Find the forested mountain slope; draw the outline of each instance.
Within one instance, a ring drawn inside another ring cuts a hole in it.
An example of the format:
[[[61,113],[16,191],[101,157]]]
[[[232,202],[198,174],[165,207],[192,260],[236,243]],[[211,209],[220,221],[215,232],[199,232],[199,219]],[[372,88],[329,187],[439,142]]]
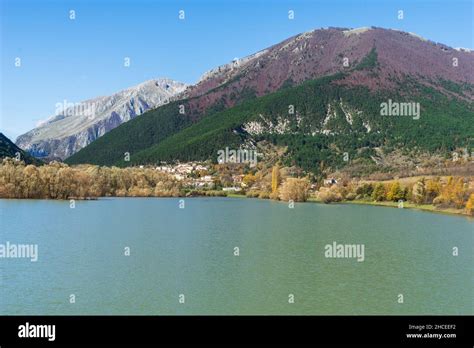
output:
[[[474,55],[469,52],[459,51],[421,39],[411,34],[377,28],[356,30],[338,29],[320,30],[302,34],[249,57],[233,65],[220,67],[206,74],[197,85],[189,88],[181,95],[182,99],[156,109],[113,130],[68,159],[68,163],[91,163],[122,166],[155,163],[163,161],[207,159],[216,160],[216,152],[226,147],[253,147],[262,140],[287,147],[286,162],[316,172],[324,166],[344,166],[343,156],[371,159],[376,148],[443,153],[447,154],[454,148],[471,145],[474,132],[474,110],[472,101],[474,93]],[[393,105],[400,105],[401,115],[393,115]],[[382,111],[384,103],[389,107],[388,115]],[[125,152],[130,154],[130,161],[124,161]],[[348,66],[343,65],[346,58],[350,61]],[[267,84],[269,88],[262,88],[261,83]]]

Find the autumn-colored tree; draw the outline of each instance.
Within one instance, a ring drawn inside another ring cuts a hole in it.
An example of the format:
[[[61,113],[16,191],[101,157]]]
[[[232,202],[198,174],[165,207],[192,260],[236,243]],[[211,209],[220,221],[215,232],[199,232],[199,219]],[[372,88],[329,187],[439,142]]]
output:
[[[0,198],[34,198],[55,199],[86,198],[104,196],[150,196],[154,195],[165,196],[175,196],[180,193],[181,187],[170,175],[158,172],[151,168],[113,168],[85,165],[70,167],[63,163],[55,162],[37,167],[30,165],[26,166],[23,162],[4,158],[0,164]]]
[[[279,192],[279,198],[284,201],[289,201],[291,200],[297,202],[303,202],[307,200],[308,194],[308,190],[310,186],[309,180],[306,178],[287,178],[280,187]]]
[[[25,185],[26,191],[24,192],[25,194],[25,198],[40,198],[40,190],[41,184],[39,174],[39,172],[36,166],[32,165],[29,165],[24,168],[23,173],[24,171],[24,177],[28,178],[27,179]]]
[[[256,176],[251,173],[247,173],[243,178],[242,181],[247,187],[251,187],[256,181]]]
[[[429,203],[429,204],[433,203],[433,201],[440,193],[441,185],[438,177],[437,179],[433,179],[427,180],[426,185],[424,203]]]
[[[179,196],[180,190],[181,185],[177,182],[173,181],[160,181],[158,182],[157,182],[155,187],[154,194],[157,197],[175,197]]]
[[[399,182],[397,181],[396,181],[391,184],[390,188],[387,193],[387,200],[396,202],[400,200],[405,199],[404,191],[402,189]]]
[[[276,165],[273,167],[272,174],[272,184],[271,189],[272,187],[272,193],[276,193],[278,191],[278,187],[280,182],[280,173],[278,165]]]
[[[456,208],[461,209],[464,205],[464,203],[467,197],[466,196],[467,193],[466,190],[463,179],[462,178],[458,178],[455,182],[452,193],[452,201]]]
[[[474,193],[472,193],[467,201],[465,206],[465,210],[468,215],[474,216]]]
[[[384,201],[385,199],[385,186],[381,183],[377,183],[372,193],[372,199],[375,201]]]
[[[424,203],[425,198],[426,194],[426,182],[424,178],[423,178],[417,182],[413,185],[412,192],[412,199],[414,203],[420,204]]]
[[[465,187],[464,182],[462,178],[457,178],[449,177],[447,183],[441,188],[439,196],[433,200],[433,204],[449,207],[454,207],[460,209],[464,207],[464,203],[466,199],[467,191]]]

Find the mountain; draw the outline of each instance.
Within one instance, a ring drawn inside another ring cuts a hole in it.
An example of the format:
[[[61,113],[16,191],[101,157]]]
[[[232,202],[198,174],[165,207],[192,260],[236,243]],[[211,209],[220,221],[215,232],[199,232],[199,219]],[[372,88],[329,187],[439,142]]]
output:
[[[36,128],[18,137],[16,143],[19,147],[23,148],[36,157],[51,159],[64,159],[68,157],[119,125],[130,120],[143,113],[166,103],[176,95],[184,91],[187,85],[168,79],[158,79],[148,81],[109,96],[95,98],[78,103],[58,103],[56,114],[43,122]]]
[[[2,133],[0,133],[0,158],[2,159],[8,157],[17,158],[19,153],[19,158],[28,164],[34,164],[38,165],[42,163],[41,161],[35,158],[24,151],[17,146],[9,139]]]
[[[329,166],[342,166],[343,153],[348,153],[351,159],[373,160],[376,149],[415,151],[450,152],[453,148],[471,145],[474,123],[473,97],[474,93],[474,54],[466,50],[456,50],[409,33],[378,28],[362,28],[358,29],[330,28],[303,33],[241,60],[237,60],[206,73],[197,84],[188,88],[177,97],[181,99],[152,111],[115,129],[68,159],[69,163],[91,163],[120,166],[175,160],[216,159],[216,151],[225,147],[254,146],[265,140],[287,148],[286,162],[314,171]],[[381,104],[393,102],[418,104],[420,109],[419,117],[393,117],[381,115]],[[125,151],[131,154],[130,162],[123,162]],[[183,114],[179,113],[180,108],[187,111]],[[294,113],[289,112],[290,105],[294,109]]]
[[[356,29],[334,28],[314,30],[297,35],[266,49],[242,59],[235,59],[229,63],[211,70],[203,75],[196,85],[189,87],[183,95],[189,98],[203,96],[192,104],[201,111],[216,103],[221,103],[227,106],[235,105],[241,98],[242,94],[260,96],[268,94],[284,87],[297,85],[305,81],[349,70],[359,64],[374,48],[377,52],[378,75],[375,76],[363,70],[354,71],[339,83],[349,86],[360,85],[366,86],[373,90],[398,88],[396,80],[409,76],[414,76],[430,85],[432,80],[446,80],[461,84],[474,82],[474,70],[473,54],[467,50],[450,48],[442,44],[431,42],[415,34],[373,27]],[[457,58],[457,66],[453,66],[453,58]],[[346,58],[349,66],[343,66]]]
[[[458,148],[472,148],[474,144],[474,105],[461,101],[454,101],[434,89],[425,90],[423,86],[412,84],[413,95],[421,106],[420,117],[414,116],[393,117],[380,115],[380,104],[392,98],[406,102],[410,101],[394,94],[384,93],[372,94],[365,87],[347,88],[337,84],[345,77],[342,73],[315,80],[308,81],[299,86],[287,88],[260,98],[247,101],[224,111],[214,113],[155,144],[136,153],[128,164],[122,160],[113,163],[120,166],[133,165],[163,161],[216,160],[218,151],[226,148],[235,149],[242,147],[255,148],[259,143],[269,142],[287,149],[286,156],[282,159],[288,167],[294,165],[316,173],[327,167],[335,168],[345,166],[344,158],[345,154],[352,160],[361,160],[365,163],[373,163],[378,155],[377,148],[388,152],[397,149],[435,153],[443,153],[449,156]],[[288,105],[295,106],[295,115],[288,115]]]

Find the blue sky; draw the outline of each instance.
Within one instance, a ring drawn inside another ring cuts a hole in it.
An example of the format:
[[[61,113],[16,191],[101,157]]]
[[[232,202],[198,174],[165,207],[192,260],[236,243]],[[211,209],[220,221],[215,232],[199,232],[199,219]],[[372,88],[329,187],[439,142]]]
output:
[[[154,0],[78,0],[0,0],[1,43],[0,130],[13,139],[34,127],[38,121],[54,114],[55,104],[64,100],[75,102],[102,95],[107,95],[156,77],[167,77],[188,83],[195,83],[202,73],[218,65],[226,63],[236,57],[243,57],[302,32],[327,26],[348,27],[377,26],[413,32],[433,41],[441,42],[453,47],[473,48],[473,0],[357,0],[266,0]],[[132,60],[129,69],[123,66],[125,56]],[[69,20],[69,10],[75,10],[76,20]],[[397,19],[398,10],[404,10],[404,20]],[[179,10],[185,10],[185,20],[179,20]],[[21,67],[15,67],[15,57],[21,57]],[[288,10],[296,12],[293,20],[288,19]]]

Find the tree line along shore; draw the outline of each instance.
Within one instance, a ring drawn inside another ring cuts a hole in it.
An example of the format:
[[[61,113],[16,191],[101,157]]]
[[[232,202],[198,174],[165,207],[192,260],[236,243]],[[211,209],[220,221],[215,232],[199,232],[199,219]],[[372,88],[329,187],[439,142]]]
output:
[[[203,196],[238,196],[296,202],[315,201],[326,203],[347,202],[393,206],[399,206],[447,212],[474,216],[474,182],[471,177],[459,176],[435,176],[417,177],[405,180],[370,181],[350,178],[319,180],[305,175],[299,169],[282,167],[275,165],[257,168],[242,166],[220,165],[196,166],[186,175],[176,175],[169,171],[162,171],[160,167],[143,166],[122,168],[91,165],[83,165],[71,166],[58,162],[37,166],[10,158],[4,158],[0,164],[0,198],[33,199],[95,199],[99,197],[176,197]]]

